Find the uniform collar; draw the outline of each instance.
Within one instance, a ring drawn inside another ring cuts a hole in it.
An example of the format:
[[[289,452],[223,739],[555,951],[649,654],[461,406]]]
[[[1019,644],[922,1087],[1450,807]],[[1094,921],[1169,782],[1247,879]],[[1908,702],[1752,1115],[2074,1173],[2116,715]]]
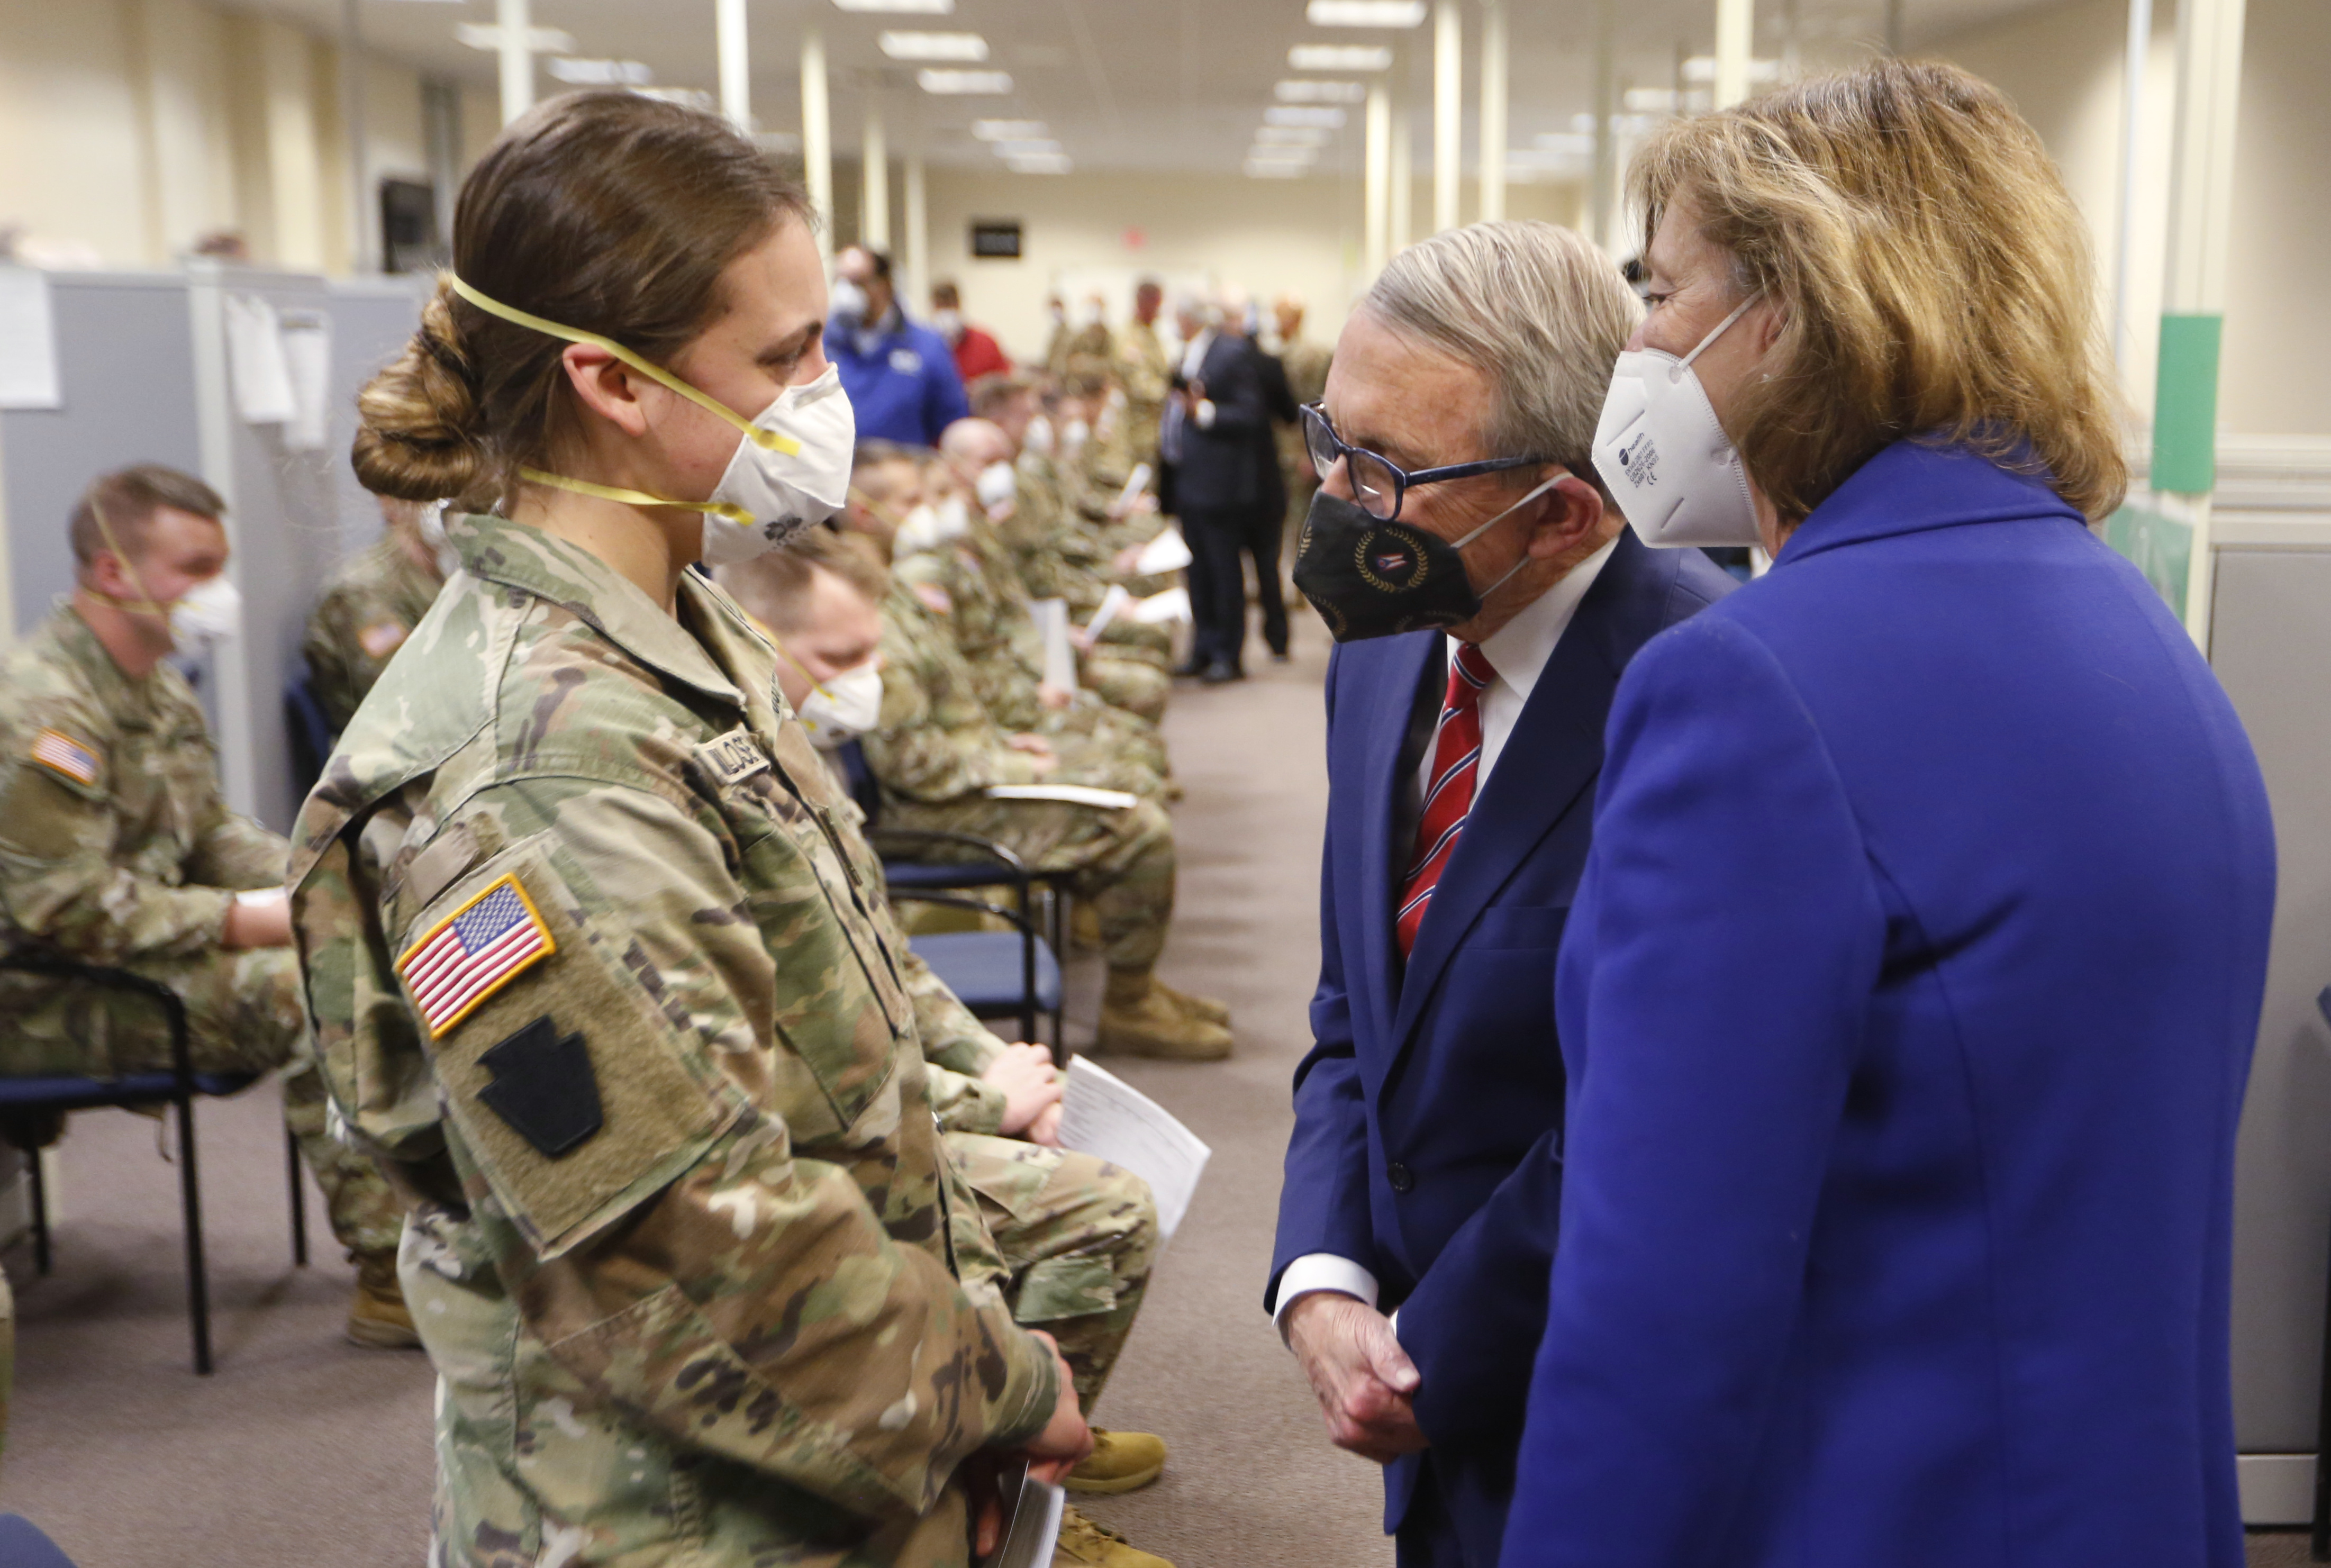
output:
[[[2085,519],[2049,487],[2045,471],[2019,471],[1968,446],[1912,439],[1895,442],[1870,459],[1810,514],[1784,545],[1774,565],[1784,565],[1831,549],[1890,537],[1971,523],[2057,517],[2085,526]]]
[[[633,584],[589,552],[531,526],[492,516],[473,514],[448,520],[447,532],[467,570],[480,579],[523,592],[566,609],[646,666],[741,708],[746,699],[694,635]],[[679,591],[697,620],[707,622],[719,614],[718,599],[690,574],[683,574]]]
[[[65,657],[82,670],[103,710],[119,717],[136,716],[150,708],[162,681],[166,661],[159,662],[145,678],[135,679],[127,675],[68,598],[59,602],[51,622],[52,634]]]

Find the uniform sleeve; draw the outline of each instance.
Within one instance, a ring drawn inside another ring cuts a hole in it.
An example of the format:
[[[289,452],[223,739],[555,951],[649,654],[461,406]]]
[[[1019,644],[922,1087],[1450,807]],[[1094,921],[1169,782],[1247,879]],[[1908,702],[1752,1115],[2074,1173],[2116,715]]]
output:
[[[237,889],[280,888],[283,883],[289,859],[289,844],[281,836],[227,807],[222,798],[213,794],[209,812],[187,866],[188,879],[208,886]]]
[[[785,1030],[834,1003],[832,960],[852,951],[819,887],[745,892],[708,822],[644,791],[600,786],[553,797],[539,784],[499,786],[474,799],[480,822],[498,818],[509,846],[459,878],[390,939],[374,931],[352,953],[322,900],[301,908],[311,1009],[324,1049],[363,1063],[362,1017],[392,987],[408,1001],[448,1122],[447,1149],[520,1314],[559,1364],[601,1397],[698,1451],[762,1470],[863,1516],[926,1511],[974,1449],[1023,1442],[1048,1421],[1058,1393],[1052,1361],[995,1297],[967,1296],[937,1255],[894,1238],[867,1194],[908,1203],[896,1157],[900,1142],[932,1140],[930,1212],[946,1229],[945,1155],[919,1108],[918,1068],[894,1071],[880,1010],[804,1045]],[[882,1181],[796,1149],[797,1129],[766,1108],[773,1099],[836,1119],[816,1131],[829,1154],[858,1145],[886,1167]],[[795,902],[801,937],[778,950],[763,935],[768,900]]]
[[[218,942],[233,896],[225,884],[179,886],[114,863],[120,826],[111,804],[111,765],[93,716],[67,704],[43,708],[5,731],[0,760],[0,901],[12,928],[86,961],[109,964],[139,957],[187,955]],[[271,880],[281,880],[284,864],[279,840]]]
[[[943,803],[973,795],[993,784],[1033,782],[1032,757],[994,746],[980,736],[961,736],[946,729],[934,715],[928,651],[914,645],[903,628],[893,625],[884,637],[883,701],[877,727],[861,738],[869,765],[885,790],[897,797],[923,803]]]
[[[910,998],[928,1072],[931,1107],[947,1130],[995,1135],[1000,1130],[1005,1108],[1005,1095],[979,1077],[1004,1050],[1006,1042],[985,1028],[911,946],[901,954],[899,974]]]
[[[1737,1514],[1761,1445],[1774,1441],[1776,1401],[1798,1324],[1818,1206],[1884,953],[1885,917],[1857,821],[1814,720],[1765,645],[1717,616],[1701,616],[1647,644],[1624,676],[1613,709],[1593,847],[1560,955],[1560,1023],[1571,1071],[1559,1221],[1546,1328],[1537,1356],[1505,1563],[1623,1568],[1696,1561]]]

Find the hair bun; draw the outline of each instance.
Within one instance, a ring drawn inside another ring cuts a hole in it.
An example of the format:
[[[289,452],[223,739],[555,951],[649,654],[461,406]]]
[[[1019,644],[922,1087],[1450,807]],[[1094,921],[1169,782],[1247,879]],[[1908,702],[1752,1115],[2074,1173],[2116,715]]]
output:
[[[359,423],[351,457],[358,480],[374,493],[418,501],[463,497],[487,475],[488,466],[476,375],[463,349],[452,313],[451,280],[442,279],[423,309],[420,326],[395,361],[376,375],[358,395]]]

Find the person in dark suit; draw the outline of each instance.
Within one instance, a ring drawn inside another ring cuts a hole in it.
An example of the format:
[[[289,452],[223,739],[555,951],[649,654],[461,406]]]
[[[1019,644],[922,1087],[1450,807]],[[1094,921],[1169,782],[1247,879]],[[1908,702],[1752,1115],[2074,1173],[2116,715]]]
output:
[[[1255,335],[1255,307],[1250,305],[1245,338],[1257,362],[1270,424],[1253,443],[1260,498],[1247,522],[1244,547],[1253,564],[1263,638],[1275,661],[1285,662],[1289,660],[1289,631],[1281,579],[1281,559],[1286,538],[1287,480],[1281,466],[1279,441],[1280,428],[1301,425],[1300,407],[1293,395],[1286,366],[1279,356],[1264,350]]]
[[[1221,304],[1185,299],[1176,308],[1186,345],[1173,380],[1174,392],[1161,438],[1161,449],[1171,468],[1171,501],[1194,559],[1186,570],[1194,626],[1190,660],[1178,671],[1213,685],[1242,678],[1246,617],[1242,558],[1255,514],[1269,499],[1257,451],[1271,443],[1270,419],[1259,358],[1242,333],[1223,328]]]
[[[1608,369],[1640,312],[1613,262],[1582,236],[1545,223],[1496,223],[1443,233],[1397,255],[1346,326],[1308,436],[1323,481],[1304,528],[1295,578],[1339,640],[1327,675],[1329,799],[1322,878],[1320,976],[1310,1014],[1316,1044],[1299,1068],[1268,1304],[1320,1399],[1335,1442],[1385,1464],[1386,1522],[1404,1568],[1495,1564],[1553,1243],[1550,1155],[1565,1102],[1548,974],[1588,843],[1603,717],[1621,672],[1643,642],[1730,591],[1730,579],[1696,553],[1651,552],[1625,533],[1587,457]]]
[[[1591,860],[1572,908],[1555,984],[1570,1098],[1555,1259],[1504,1561],[1511,1568],[2024,1568],[2083,1562],[2141,1568],[2237,1568],[2245,1560],[2230,1402],[2229,1314],[2234,1136],[2263,992],[2276,880],[2272,827],[2260,772],[2232,708],[2175,615],[2088,526],[2118,505],[2126,482],[2115,387],[2080,218],[2037,138],[1996,90],[1951,66],[1884,61],[1664,128],[1632,176],[1647,223],[1650,313],[1615,376],[1598,461],[1632,521],[1679,544],[1762,543],[1771,572],[1639,654],[1613,705]]]

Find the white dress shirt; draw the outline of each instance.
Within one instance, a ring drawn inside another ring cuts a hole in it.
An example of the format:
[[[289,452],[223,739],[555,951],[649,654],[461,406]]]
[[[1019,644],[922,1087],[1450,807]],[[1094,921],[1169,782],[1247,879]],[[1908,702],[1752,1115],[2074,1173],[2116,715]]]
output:
[[[1483,738],[1474,784],[1476,802],[1541,675],[1581,603],[1616,547],[1615,537],[1575,567],[1479,646],[1497,675],[1478,699]],[[1324,1290],[1351,1295],[1373,1307],[1379,1297],[1379,1283],[1371,1271],[1356,1262],[1327,1252],[1297,1257],[1281,1275],[1274,1317],[1283,1335],[1286,1311],[1299,1296]],[[1427,744],[1414,775],[1407,783],[1411,820],[1430,784],[1436,745]],[[1446,659],[1452,663],[1461,644],[1454,637],[1447,639]]]

